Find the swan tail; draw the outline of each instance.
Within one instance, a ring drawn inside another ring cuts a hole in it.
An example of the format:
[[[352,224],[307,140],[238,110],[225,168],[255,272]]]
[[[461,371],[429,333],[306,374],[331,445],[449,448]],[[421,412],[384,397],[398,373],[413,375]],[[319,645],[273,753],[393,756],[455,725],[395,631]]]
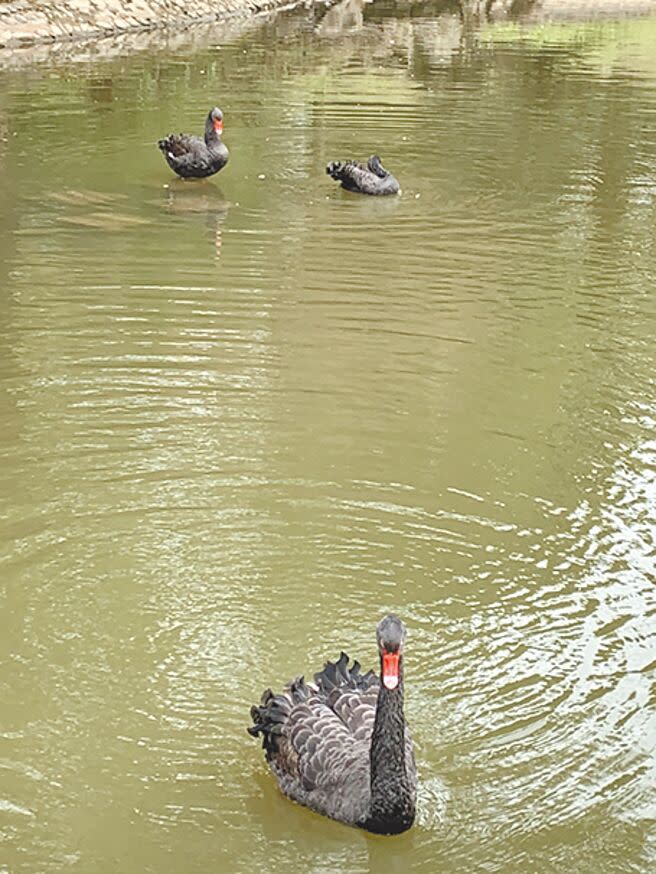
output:
[[[328,164],[326,168],[326,173],[332,178],[337,181],[343,181],[346,164],[342,162],[336,161]]]
[[[259,706],[253,705],[250,712],[254,724],[246,729],[254,737],[262,736],[262,747],[265,751],[267,760],[271,759],[279,750],[279,742],[282,734],[283,728],[289,717],[293,708],[298,704],[306,702],[313,690],[306,683],[303,677],[298,677],[289,684],[284,693],[274,695],[271,689],[267,689],[263,694]]]

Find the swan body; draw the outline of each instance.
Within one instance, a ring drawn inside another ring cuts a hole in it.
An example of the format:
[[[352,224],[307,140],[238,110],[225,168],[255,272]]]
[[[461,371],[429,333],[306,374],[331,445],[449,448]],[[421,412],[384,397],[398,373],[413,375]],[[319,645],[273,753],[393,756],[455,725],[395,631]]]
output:
[[[366,166],[355,161],[337,162],[331,162],[326,168],[327,174],[340,183],[346,190],[369,195],[390,195],[399,194],[400,188],[397,179],[383,167],[379,157],[374,155],[369,158]]]
[[[414,821],[416,798],[416,769],[412,743],[403,714],[403,625],[396,616],[387,616],[377,626],[381,666],[380,677],[371,672],[363,675],[357,661],[350,666],[348,657],[343,651],[337,663],[328,662],[312,684],[300,677],[294,680],[278,695],[266,689],[259,705],[250,709],[254,725],[247,730],[254,736],[262,735],[266,758],[282,792],[297,802],[331,818],[381,834],[395,834],[409,829]]]
[[[229,152],[221,138],[223,127],[223,115],[219,107],[214,107],[206,118],[204,138],[183,134],[171,134],[159,141],[158,145],[171,169],[181,178],[203,178],[215,174],[225,166],[229,157]]]

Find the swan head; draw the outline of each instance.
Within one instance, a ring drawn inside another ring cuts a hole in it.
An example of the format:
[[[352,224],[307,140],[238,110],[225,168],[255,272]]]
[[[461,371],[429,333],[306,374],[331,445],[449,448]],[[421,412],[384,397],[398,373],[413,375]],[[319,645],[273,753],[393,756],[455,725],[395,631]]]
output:
[[[403,623],[397,616],[390,614],[381,620],[377,628],[377,639],[381,660],[383,685],[390,691],[395,690],[399,684],[400,660],[406,635]]]
[[[220,108],[214,107],[210,112],[207,121],[207,125],[217,133],[221,134],[223,130],[223,114]]]

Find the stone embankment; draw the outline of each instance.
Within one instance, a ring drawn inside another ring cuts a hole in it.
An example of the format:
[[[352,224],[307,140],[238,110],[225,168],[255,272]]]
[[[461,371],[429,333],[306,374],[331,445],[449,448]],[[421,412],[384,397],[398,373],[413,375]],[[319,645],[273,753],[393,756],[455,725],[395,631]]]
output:
[[[238,16],[250,16],[266,11],[291,5],[290,0],[190,0],[10,0],[10,2],[0,2],[0,48],[8,48],[56,41],[107,35],[160,27],[183,27],[190,24]]]

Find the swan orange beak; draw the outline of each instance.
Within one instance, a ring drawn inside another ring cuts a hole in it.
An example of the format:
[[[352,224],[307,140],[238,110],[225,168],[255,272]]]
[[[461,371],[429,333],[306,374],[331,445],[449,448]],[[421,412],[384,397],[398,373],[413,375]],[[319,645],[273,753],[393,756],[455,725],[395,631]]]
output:
[[[386,688],[392,690],[397,688],[399,681],[399,661],[400,655],[398,651],[396,652],[383,652],[382,656],[383,662],[383,682]]]
[[[214,119],[213,122],[215,132],[220,133],[218,134],[222,133],[223,129],[223,123],[222,119]]]

